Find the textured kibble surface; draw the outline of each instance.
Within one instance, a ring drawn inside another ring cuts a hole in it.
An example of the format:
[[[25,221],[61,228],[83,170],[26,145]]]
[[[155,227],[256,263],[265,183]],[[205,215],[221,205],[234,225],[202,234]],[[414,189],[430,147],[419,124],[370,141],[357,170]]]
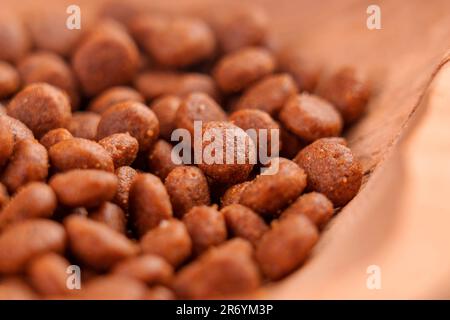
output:
[[[82,9],[82,29],[68,30],[65,8],[44,7],[24,13],[0,9],[0,299],[140,299],[153,300],[238,298],[265,292],[265,287],[297,271],[307,260],[315,258],[314,247],[321,234],[333,227],[333,216],[358,194],[363,178],[362,166],[350,148],[355,141],[342,136],[365,113],[371,91],[365,76],[353,67],[329,69],[317,63],[316,56],[307,56],[305,45],[280,43],[276,37],[270,15],[255,3],[229,2],[183,12],[115,0],[108,0],[98,11]],[[322,76],[322,69],[331,71],[330,76]]]

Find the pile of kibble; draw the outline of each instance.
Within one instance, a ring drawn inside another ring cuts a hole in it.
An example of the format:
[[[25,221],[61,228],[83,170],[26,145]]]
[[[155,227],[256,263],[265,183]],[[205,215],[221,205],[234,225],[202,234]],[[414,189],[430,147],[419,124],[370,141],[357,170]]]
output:
[[[348,203],[360,189],[363,172],[360,164],[340,134],[363,115],[369,96],[369,86],[353,68],[345,67],[325,77],[321,76],[321,68],[302,56],[301,46],[272,47],[268,38],[269,21],[264,11],[254,6],[233,5],[200,17],[134,10],[109,5],[100,10],[95,24],[84,31],[45,32],[53,21],[29,20],[25,23],[16,13],[2,9],[0,23],[0,298],[20,299],[37,298],[62,299],[188,299],[242,296],[289,275],[304,263],[318,240],[320,233],[336,211]],[[203,129],[234,130],[248,139],[246,129],[280,130],[280,156],[265,164],[177,164],[173,161],[171,133],[179,127],[193,133],[195,121],[202,121]],[[261,175],[261,165],[269,168],[275,163],[279,168],[274,175]]]

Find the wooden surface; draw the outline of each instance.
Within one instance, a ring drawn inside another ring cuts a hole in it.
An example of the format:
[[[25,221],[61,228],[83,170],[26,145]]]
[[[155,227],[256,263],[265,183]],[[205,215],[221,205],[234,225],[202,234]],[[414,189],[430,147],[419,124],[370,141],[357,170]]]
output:
[[[348,133],[351,147],[363,163],[367,183],[358,195],[332,222],[323,235],[311,258],[303,268],[285,280],[258,293],[254,297],[269,298],[450,298],[450,257],[447,246],[450,241],[450,210],[446,195],[449,189],[450,137],[450,71],[442,71],[450,57],[450,1],[444,0],[377,1],[382,11],[382,30],[370,30],[366,28],[366,7],[374,1],[344,0],[307,1],[303,0],[256,0],[269,10],[273,24],[271,32],[276,44],[290,42],[302,47],[305,55],[324,64],[326,72],[346,64],[354,65],[368,74],[375,87],[368,112],[364,119]],[[191,0],[144,1],[146,6],[163,8],[175,11],[205,12],[204,8],[215,11],[225,1]],[[1,0],[3,4],[11,4],[24,12],[36,9],[36,5],[45,10],[51,3],[64,4],[64,1],[26,0],[19,1]],[[368,290],[366,286],[367,275],[366,270],[369,265],[377,265],[381,268],[382,290]],[[99,1],[78,0],[66,2],[79,4],[85,17],[91,15]],[[427,89],[437,73],[441,77],[432,91]]]

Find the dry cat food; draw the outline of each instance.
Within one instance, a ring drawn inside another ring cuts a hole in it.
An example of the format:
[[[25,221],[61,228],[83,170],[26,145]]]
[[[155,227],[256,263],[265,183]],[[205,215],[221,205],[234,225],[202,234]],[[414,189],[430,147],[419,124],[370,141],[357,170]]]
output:
[[[43,38],[43,31],[57,28],[48,15],[34,16],[27,28],[17,13],[2,10],[0,22],[0,298],[21,299],[191,299],[245,296],[296,271],[308,258],[333,215],[355,197],[361,186],[364,169],[341,134],[364,114],[370,95],[370,86],[353,67],[342,67],[323,80],[320,67],[305,58],[300,47],[269,45],[269,18],[262,8],[246,5],[232,5],[222,10],[187,15],[141,10],[116,1],[102,8],[98,17],[80,31],[59,30]],[[72,273],[80,273],[74,282],[66,281]]]

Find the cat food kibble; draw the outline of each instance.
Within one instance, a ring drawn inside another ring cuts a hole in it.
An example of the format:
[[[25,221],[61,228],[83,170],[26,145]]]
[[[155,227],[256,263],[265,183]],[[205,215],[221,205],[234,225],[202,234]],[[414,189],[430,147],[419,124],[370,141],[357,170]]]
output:
[[[338,207],[347,204],[356,194],[360,188],[363,174],[361,165],[349,148],[339,143],[324,139],[320,139],[301,150],[294,160],[299,166],[305,170],[308,180],[308,188],[315,191],[322,193]]]
[[[303,140],[311,142],[324,137],[331,137],[339,135],[343,126],[341,116],[334,107],[326,101],[318,97],[304,93],[300,95],[291,97],[283,107],[279,116],[280,120],[286,128]]]
[[[156,300],[238,298],[258,297],[279,280],[297,271],[309,259],[316,259],[312,253],[321,233],[333,228],[332,219],[360,191],[364,170],[358,160],[364,150],[350,150],[358,140],[351,127],[365,112],[371,89],[358,70],[346,67],[321,80],[320,55],[302,35],[292,37],[293,43],[288,45],[275,38],[280,31],[266,11],[256,4],[236,2],[204,6],[157,6],[107,0],[98,8],[82,5],[80,22],[76,6],[22,7],[17,12],[1,7],[0,12],[0,299],[131,299]]]

